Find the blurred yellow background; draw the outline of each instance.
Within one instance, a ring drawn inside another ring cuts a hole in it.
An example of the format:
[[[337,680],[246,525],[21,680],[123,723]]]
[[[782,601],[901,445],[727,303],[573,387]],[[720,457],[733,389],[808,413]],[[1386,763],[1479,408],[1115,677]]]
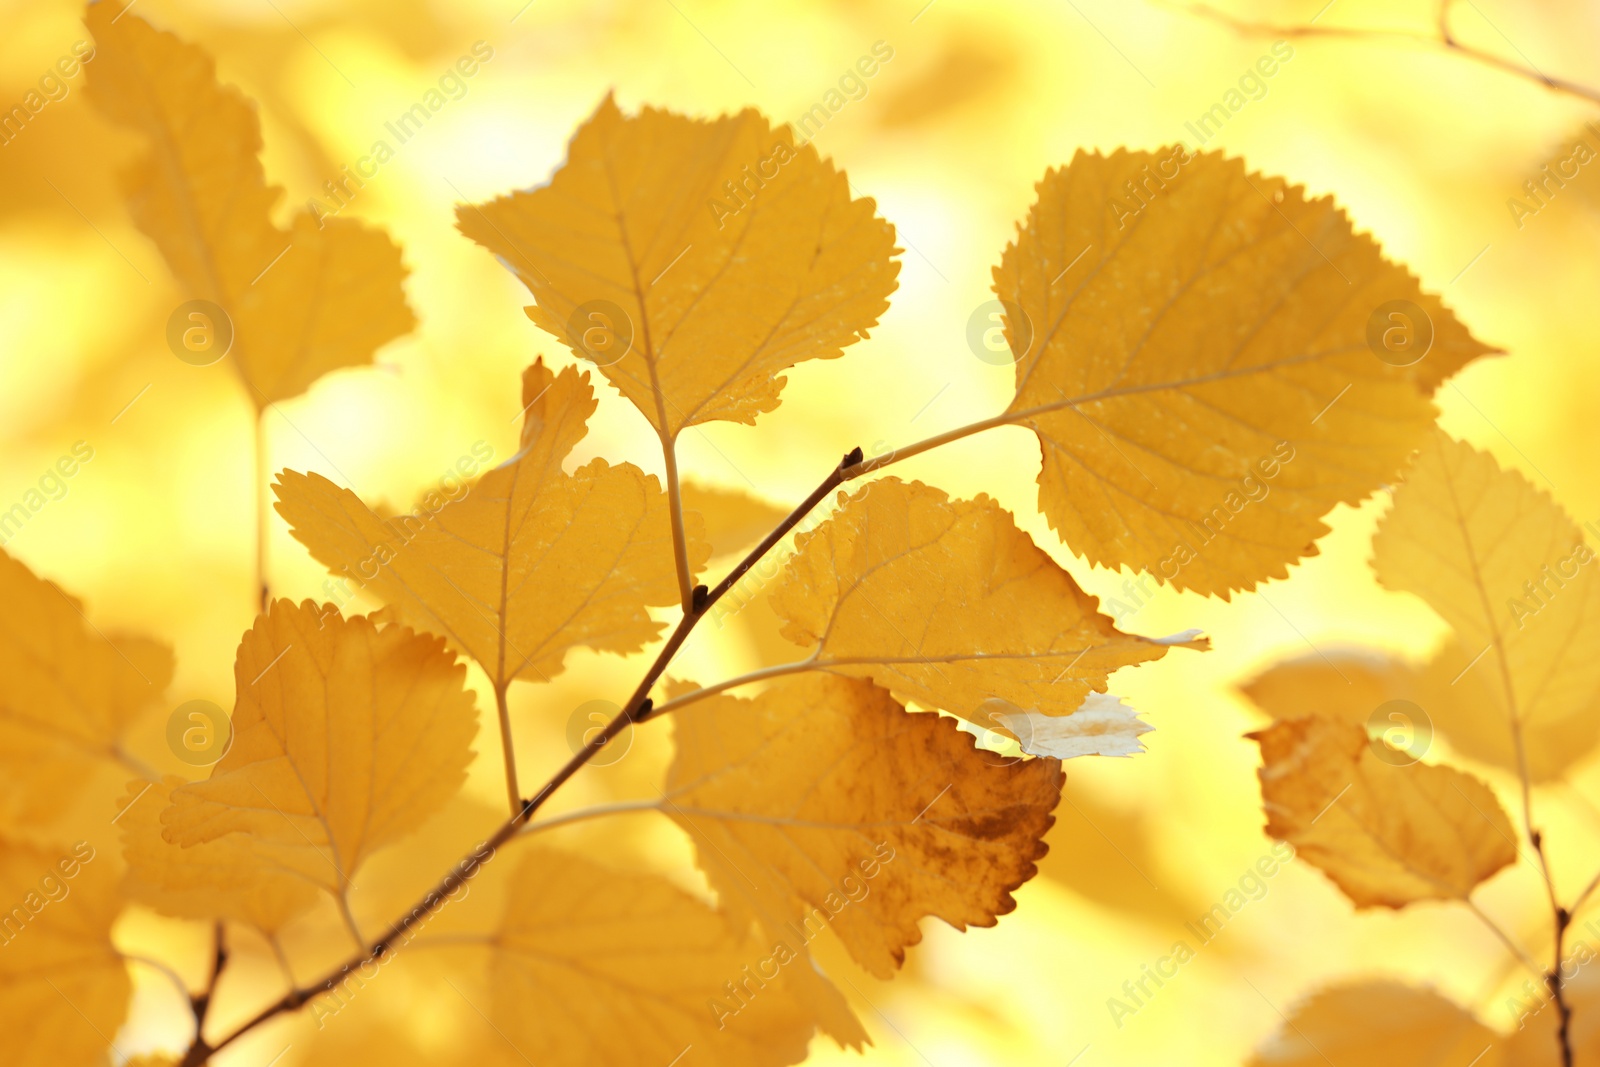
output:
[[[572,358],[523,316],[523,287],[454,229],[453,205],[540,183],[563,160],[568,137],[608,91],[628,110],[647,103],[701,115],[756,106],[778,121],[798,119],[881,41],[894,53],[815,138],[899,231],[901,286],[870,341],[792,372],[781,408],[753,428],[715,424],[682,440],[689,476],[788,505],[854,444],[872,453],[996,412],[1009,399],[1013,372],[974,357],[966,324],[1043,171],[1082,149],[1151,148],[1180,139],[1272,44],[1142,0],[987,3],[911,0],[743,4],[705,0],[348,0],[139,0],[138,14],[214,53],[221,78],[260,103],[268,179],[284,187],[283,217],[323,192],[476,41],[494,50],[467,87],[370,179],[344,213],[384,226],[403,247],[418,330],[380,351],[375,367],[337,372],[267,415],[271,469],[317,470],[373,501],[405,506],[481,439],[503,460],[514,451],[520,370],[541,352],[559,366]],[[1232,604],[1161,589],[1121,624],[1146,635],[1202,627],[1215,647],[1119,675],[1113,685],[1157,727],[1139,758],[1073,762],[1044,869],[997,928],[959,934],[931,921],[899,981],[879,984],[823,950],[874,1038],[871,1064],[1230,1065],[1240,1063],[1297,999],[1339,978],[1386,975],[1432,984],[1506,1029],[1510,958],[1466,912],[1438,905],[1359,916],[1321,874],[1290,865],[1138,1013],[1115,1024],[1106,1006],[1268,851],[1247,730],[1263,721],[1235,687],[1271,662],[1359,641],[1422,656],[1444,628],[1420,600],[1378,590],[1366,565],[1380,498],[1336,511],[1319,556]],[[186,298],[122,204],[113,176],[137,146],[87,107],[80,76],[0,152],[0,511],[21,497],[78,440],[95,455],[5,548],[82,598],[98,627],[144,631],[175,644],[180,667],[168,699],[232,702],[232,650],[254,615],[252,407],[232,372],[180,363],[163,342],[168,313]],[[1593,437],[1600,386],[1600,333],[1592,325],[1600,267],[1600,167],[1591,168],[1520,228],[1506,204],[1597,108],[1438,50],[1382,42],[1299,39],[1266,87],[1208,143],[1336,200],[1503,357],[1479,362],[1439,392],[1444,425],[1555,495],[1580,522],[1600,520],[1600,472]],[[1037,444],[1011,427],[909,461],[903,472],[962,496],[990,493],[1094,594],[1122,597],[1126,577],[1073,560],[1036,511]],[[1455,11],[1462,38],[1540,69],[1600,84],[1600,6],[1479,0]],[[625,697],[639,666],[586,654],[551,686],[512,689],[525,779],[565,760],[567,717],[584,701]],[[0,103],[9,108],[86,32],[71,1],[0,1]],[[1600,776],[1593,764],[1537,796],[1560,885],[1589,877],[1600,840]],[[633,816],[562,830],[560,843],[617,863],[648,862],[698,886],[688,848],[665,820]],[[667,759],[667,728],[642,727],[623,761],[582,774],[555,809],[649,793]],[[656,441],[635,409],[606,388],[580,452],[661,470]],[[125,1051],[177,1047],[186,1012],[161,977],[141,969],[134,1013],[116,1044]],[[733,622],[699,632],[675,671],[708,683],[758,663],[760,627]],[[452,1026],[488,1026],[459,1005],[415,1010],[401,983],[373,1008],[409,1044],[449,1043]],[[1532,868],[1523,863],[1485,887],[1484,908],[1527,939],[1547,921]],[[268,565],[274,595],[326,599],[324,572],[274,518]],[[266,1028],[216,1059],[225,1067],[314,1062],[303,1020]],[[136,911],[118,933],[127,946],[180,945],[186,975],[202,974],[205,931]],[[1339,0],[1317,25],[1430,28],[1434,5]],[[362,882],[430,882],[478,830],[431,828],[427,870],[376,864]],[[221,1012],[245,1014],[276,978],[247,959]],[[1310,20],[1325,0],[1228,9],[1285,23]],[[498,759],[481,760],[468,793],[486,809],[500,802]],[[167,767],[158,720],[137,753]],[[392,907],[388,890],[357,896],[369,919]],[[819,1038],[813,1063],[855,1061]],[[377,1049],[357,1042],[341,1062],[377,1062]],[[1510,799],[1512,780],[1473,766]]]

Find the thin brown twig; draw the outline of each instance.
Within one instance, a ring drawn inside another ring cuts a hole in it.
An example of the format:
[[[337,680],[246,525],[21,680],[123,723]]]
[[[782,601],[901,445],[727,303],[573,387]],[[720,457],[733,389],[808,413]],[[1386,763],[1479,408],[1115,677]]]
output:
[[[858,447],[844,457],[809,495],[709,592],[703,585],[693,588],[687,609],[625,705],[604,729],[590,739],[484,843],[460,862],[404,916],[394,922],[371,946],[311,985],[293,989],[214,1043],[207,1042],[197,1029],[195,1040],[180,1062],[180,1067],[203,1067],[211,1056],[266,1022],[282,1014],[297,1010],[316,997],[333,990],[351,971],[382,958],[485,865],[499,849],[516,837],[540,806],[623,729],[645,720],[651,713],[649,694],[693,629],[708,614],[713,605],[845,479],[844,472],[859,465],[863,454]]]
[[[210,1007],[214,1000],[218,984],[229,958],[224,923],[219,919],[214,925],[213,953],[209,972],[205,987],[201,992],[189,996],[195,1027],[195,1044],[203,1043],[203,1031]]]
[[[1436,34],[1426,34],[1413,31],[1355,27],[1276,24],[1240,18],[1205,3],[1179,3],[1172,0],[1151,0],[1160,6],[1218,23],[1242,35],[1288,38],[1320,38],[1358,40],[1385,40],[1440,49],[1539,84],[1548,89],[1600,104],[1600,90],[1568,79],[1548,75],[1534,67],[1521,64],[1463,42],[1450,29],[1448,16],[1453,0],[1440,0],[1436,18]]]

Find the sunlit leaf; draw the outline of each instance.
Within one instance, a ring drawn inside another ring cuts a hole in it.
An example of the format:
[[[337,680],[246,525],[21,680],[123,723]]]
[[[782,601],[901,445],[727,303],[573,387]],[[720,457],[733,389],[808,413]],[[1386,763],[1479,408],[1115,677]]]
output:
[[[785,987],[784,967],[806,966],[792,959],[776,962],[771,945],[752,936],[737,936],[718,913],[657,876],[611,870],[574,855],[541,849],[523,857],[512,895],[494,942],[492,1019],[522,1056],[535,1064],[613,1067],[670,1062],[690,1050],[697,1063],[734,1067],[793,1064],[804,1058],[813,1023]]]
[[[809,940],[825,925],[840,937],[857,963],[884,978],[903,961],[906,948],[921,940],[920,919],[931,914],[959,928],[991,925],[1015,906],[1011,892],[1032,876],[1064,777],[1056,760],[1033,760],[999,767],[980,758],[972,739],[945,716],[907,712],[882,690],[862,680],[810,675],[783,681],[752,700],[717,695],[673,713],[677,753],[669,778],[665,810],[691,833],[698,855],[726,908],[759,919],[770,935]],[[796,934],[811,921],[811,936]]]
[[[124,776],[133,765],[124,748],[129,727],[165,692],[175,667],[170,649],[146,638],[104,634],[87,618],[79,602],[2,550],[0,555],[0,682],[0,812],[19,824],[33,825],[59,817],[64,799],[83,787],[86,777],[101,769],[121,766]]]
[[[452,644],[479,662],[498,685],[520,678],[547,680],[561,672],[567,651],[579,646],[620,653],[635,652],[661,632],[647,608],[678,603],[667,501],[656,479],[631,464],[612,465],[598,459],[567,475],[560,463],[583,434],[595,401],[586,375],[569,368],[552,375],[540,361],[524,377],[525,420],[520,453],[447,500],[429,493],[411,514],[388,520],[324,477],[283,471],[276,485],[277,508],[312,554],[336,573],[362,584],[390,604],[407,624],[448,637]],[[691,566],[700,567],[708,555],[696,521],[687,524]]]
[[[1253,1054],[1248,1067],[1417,1067],[1424,1064],[1458,1064],[1476,1067],[1503,1067],[1499,1037],[1465,1010],[1435,992],[1394,982],[1377,981],[1326,988],[1295,1008],[1282,1027]]]
[[[1384,587],[1417,594],[1453,627],[1457,648],[1447,649],[1434,681],[1435,692],[1457,691],[1477,709],[1471,715],[1474,754],[1517,767],[1510,729],[1515,722],[1527,739],[1530,777],[1551,778],[1590,752],[1600,734],[1600,721],[1595,714],[1600,688],[1600,571],[1579,527],[1558,504],[1516,472],[1502,470],[1491,456],[1440,432],[1432,435],[1418,454],[1373,540],[1373,568]],[[1439,683],[1446,673],[1466,684]]]
[[[263,856],[338,895],[348,887],[352,875],[372,852],[405,836],[460,787],[472,755],[468,747],[477,727],[472,695],[463,689],[465,670],[438,640],[396,625],[378,627],[365,617],[344,618],[311,602],[276,600],[243,637],[235,664],[237,699],[232,719],[235,740],[208,779],[174,789],[162,820],[167,841],[190,848],[239,832],[253,836]]]
[[[758,414],[777,407],[786,369],[804,360],[835,357],[875,325],[897,283],[893,227],[877,216],[871,199],[852,198],[847,179],[809,145],[797,148],[789,127],[774,128],[753,109],[706,122],[650,107],[625,117],[609,96],[572,139],[567,160],[545,186],[457,209],[460,230],[508,264],[535,296],[528,315],[581,357],[591,359],[667,440],[692,425],[720,419],[752,424]]]
[[[282,190],[267,185],[260,162],[261,134],[254,106],[235,89],[218,83],[210,56],[113,3],[90,4],[86,21],[96,40],[96,54],[87,71],[89,97],[108,118],[145,136],[150,149],[122,177],[135,223],[157,245],[189,299],[220,305],[232,327],[202,308],[186,320],[197,333],[190,347],[202,361],[211,354],[230,357],[258,407],[299,394],[329,370],[370,362],[376,349],[416,325],[401,287],[405,274],[398,249],[387,235],[348,219],[320,220],[301,212],[285,231],[269,218]]]
[[[1288,565],[1311,554],[1334,505],[1359,502],[1397,473],[1435,418],[1429,395],[1439,382],[1487,351],[1403,268],[1384,259],[1372,238],[1358,233],[1329,197],[1310,199],[1285,180],[1248,173],[1242,161],[1213,153],[1117,151],[1108,156],[1078,152],[1070,166],[1047,171],[1027,218],[993,274],[1016,367],[1017,392],[1003,420],[1033,428],[1041,443],[1040,507],[1068,546],[1097,564],[1138,568],[1178,588],[1225,595],[1286,574]],[[1381,311],[1393,301],[1415,334],[1399,352],[1368,347],[1376,316],[1378,338],[1389,323]]]
[[[1465,900],[1478,884],[1517,859],[1514,829],[1491,789],[1481,781],[1454,769],[1412,762],[1408,754],[1370,739],[1363,728],[1337,720],[1310,716],[1278,722],[1248,736],[1260,745],[1264,765],[1258,770],[1269,835],[1293,844],[1299,856],[1323,870],[1358,907],[1385,906],[1396,908],[1427,898]]]
[[[1034,544],[990,497],[956,501],[926,485],[885,477],[848,496],[840,493],[841,510],[814,530],[796,537],[796,550],[771,601],[786,623],[783,634],[800,646],[817,650],[818,665],[836,673],[867,677],[901,697],[976,720],[983,703],[994,696],[1045,715],[1071,715],[1093,691],[1104,691],[1111,670],[1165,656],[1169,644],[1120,633],[1070,575]],[[1188,647],[1206,647],[1205,640],[1182,635]]]
[[[109,1035],[116,1034],[127,1013],[132,987],[124,962],[111,941],[111,928],[121,911],[114,860],[86,842],[49,848],[0,836],[0,900],[7,902],[0,937],[0,1023],[6,1035],[5,1062],[16,1067],[60,1067],[64,1064],[95,1064],[107,1061]]]
[[[171,776],[158,783],[130,782],[118,820],[128,872],[121,887],[128,898],[177,918],[224,919],[246,923],[271,935],[312,906],[317,896],[317,884],[298,872],[278,866],[254,836],[235,832],[185,848],[169,843],[162,835],[161,817],[181,779]]]

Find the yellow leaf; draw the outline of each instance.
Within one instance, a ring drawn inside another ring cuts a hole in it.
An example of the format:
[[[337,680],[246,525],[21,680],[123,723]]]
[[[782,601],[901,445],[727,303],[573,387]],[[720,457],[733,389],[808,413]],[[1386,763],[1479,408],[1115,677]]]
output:
[[[1394,475],[1426,433],[1436,413],[1428,396],[1439,382],[1487,351],[1404,269],[1383,259],[1372,238],[1357,234],[1329,198],[1311,200],[1281,179],[1247,174],[1242,161],[1217,155],[1117,151],[1108,157],[1079,152],[1069,167],[1047,171],[1027,220],[993,274],[1016,364],[1017,395],[999,422],[1026,424],[1041,442],[1040,507],[1066,543],[1093,563],[1142,569],[1178,588],[1223,595],[1287,573],[1287,565],[1314,553],[1325,515],[1338,503],[1357,503]],[[1417,364],[1403,368],[1369,350],[1369,331],[1391,301],[1405,301],[1430,320],[1431,345]]]
[[[991,925],[1016,906],[1011,892],[1034,875],[1064,778],[1058,761],[1043,758],[998,767],[978,755],[973,740],[948,717],[906,711],[883,690],[863,681],[819,674],[784,680],[753,700],[717,695],[674,712],[676,748],[664,809],[689,832],[718,896],[734,915],[757,918],[767,933],[799,951],[825,928],[832,928],[858,963],[875,976],[889,978],[921,936],[919,920],[935,915],[958,929]]]
[[[231,348],[223,350],[229,328],[202,310],[179,327],[196,329],[197,359],[230,355],[258,407],[296,395],[329,370],[370,362],[375,349],[416,325],[401,288],[405,275],[398,249],[387,235],[346,219],[320,220],[301,212],[286,231],[274,226],[269,215],[282,190],[267,185],[259,159],[261,136],[255,109],[237,90],[217,83],[213,61],[203,51],[113,5],[90,4],[85,21],[97,40],[94,62],[87,65],[89,97],[108,118],[147,137],[151,148],[122,178],[135,223],[157,245],[189,299],[219,304],[231,322]]]
[[[1421,757],[1435,734],[1447,740],[1457,754],[1518,773],[1516,752],[1496,673],[1451,637],[1420,667],[1377,649],[1326,649],[1327,660],[1314,654],[1277,663],[1241,688],[1261,709],[1279,720],[1315,713],[1356,723]],[[1586,710],[1552,721],[1531,723],[1523,732],[1530,779],[1538,783],[1557,779],[1592,751],[1600,737],[1600,696]]]
[[[871,679],[899,697],[980,721],[983,702],[996,697],[1046,715],[1069,715],[1119,667],[1161,658],[1169,645],[1120,632],[1070,576],[1013,524],[1012,517],[987,496],[961,502],[921,483],[884,478],[850,496],[840,493],[841,509],[814,530],[796,537],[796,550],[772,599],[788,640],[817,650],[817,668]],[[1182,635],[1188,647],[1206,647],[1204,642]]]
[[[692,1047],[693,1063],[729,1067],[795,1064],[804,1058],[813,1023],[788,991],[785,970],[804,966],[803,962],[770,963],[772,947],[750,936],[736,936],[718,913],[657,876],[612,871],[574,855],[539,848],[523,858],[495,945],[491,1018],[528,1063],[590,1067],[632,1067],[637,1064],[668,1064]]]
[[[1363,728],[1333,719],[1309,716],[1281,721],[1247,736],[1260,745],[1264,765],[1258,770],[1269,836],[1290,842],[1301,857],[1323,870],[1358,907],[1385,906],[1396,908],[1428,898],[1465,900],[1476,886],[1518,857],[1513,828],[1492,791],[1480,780],[1450,768],[1410,762],[1410,756],[1370,740]]]
[[[122,749],[129,727],[167,688],[175,666],[169,648],[141,637],[105,636],[88,620],[77,601],[9,555],[0,551],[0,672],[0,812],[10,824],[33,824],[61,817],[63,792],[82,788],[85,776],[100,768],[138,769]]]
[[[846,178],[809,145],[796,149],[789,127],[774,128],[753,109],[707,122],[652,108],[626,118],[609,96],[573,138],[566,162],[543,187],[456,210],[460,230],[509,265],[535,296],[529,316],[583,358],[591,359],[669,442],[688,426],[720,419],[752,424],[758,414],[776,408],[785,379],[780,372],[804,360],[836,357],[875,324],[897,282],[893,228],[877,216],[871,199],[852,199]]]
[[[1087,755],[1130,756],[1146,750],[1140,736],[1155,729],[1138,718],[1138,712],[1111,694],[1092,692],[1071,716],[1048,716],[1030,709],[1022,709],[997,698],[986,703],[988,716],[1016,740],[1024,753],[1063,760]]]
[[[1499,1037],[1462,1008],[1433,991],[1388,981],[1374,981],[1325,989],[1295,1008],[1283,1027],[1254,1053],[1248,1067],[1413,1067],[1452,1064],[1475,1067],[1503,1067]]]
[[[1510,725],[1518,722],[1528,742],[1530,776],[1550,778],[1593,749],[1600,673],[1600,568],[1576,523],[1553,500],[1516,472],[1501,470],[1492,457],[1438,431],[1423,445],[1373,540],[1373,568],[1386,589],[1416,593],[1452,627],[1459,650],[1450,652],[1441,673],[1455,667],[1463,681],[1473,675],[1470,700],[1493,700],[1506,731],[1495,738],[1488,713],[1479,712],[1477,736],[1491,738],[1500,763],[1511,744]],[[1531,755],[1539,752],[1539,773],[1534,776]]]
[[[1334,718],[1366,727],[1376,709],[1394,699],[1416,700],[1419,669],[1381,650],[1358,648],[1325,648],[1322,653],[1312,653],[1278,662],[1239,687],[1262,711],[1279,720],[1314,715]]]
[[[1490,662],[1492,652],[1474,665],[1473,656],[1454,640],[1447,640],[1423,670],[1415,699],[1433,718],[1440,731],[1461,754],[1518,775],[1519,765],[1510,717],[1506,714],[1503,684]],[[1536,718],[1523,724],[1522,737],[1526,769],[1533,784],[1563,779],[1569,769],[1591,755],[1600,741],[1600,691],[1586,705],[1569,714]]]
[[[234,667],[238,698],[232,715],[234,743],[206,780],[175,788],[162,820],[168,842],[190,848],[240,831],[254,837],[260,855],[341,896],[354,872],[373,851],[406,835],[459,789],[472,755],[469,746],[477,725],[472,695],[463,689],[465,670],[439,640],[393,625],[377,628],[367,617],[343,618],[310,602],[276,600],[243,637]]]
[[[320,562],[366,586],[393,607],[407,624],[442,635],[480,664],[498,687],[518,678],[548,680],[561,672],[566,653],[578,645],[621,654],[637,651],[658,635],[663,625],[651,619],[647,606],[678,604],[668,504],[657,480],[630,464],[611,465],[598,458],[570,475],[561,471],[561,461],[585,432],[584,424],[595,404],[588,377],[569,367],[554,376],[538,361],[524,375],[526,418],[519,456],[486,474],[455,500],[422,503],[414,513],[386,520],[351,493],[320,476],[283,471],[275,485],[279,512]],[[691,568],[703,565],[709,553],[696,522],[686,523]]]
[[[0,837],[0,906],[8,910],[0,914],[0,1025],[5,1035],[5,1061],[9,1067],[54,1067],[105,1062],[109,1043],[126,1017],[131,985],[124,963],[111,942],[111,928],[121,910],[112,858],[98,853],[88,841],[54,849]]]
[[[128,870],[122,888],[127,897],[172,917],[200,919],[226,919],[251,925],[270,935],[314,905],[318,886],[297,872],[279,867],[252,835],[230,834],[183,849],[163,839],[161,816],[170,803],[172,791],[184,784],[182,779],[170,775],[158,783],[131,781],[118,821]]]
[[[685,510],[701,515],[713,557],[748,550],[774,529],[788,515],[788,511],[738,491],[685,482],[681,488]]]

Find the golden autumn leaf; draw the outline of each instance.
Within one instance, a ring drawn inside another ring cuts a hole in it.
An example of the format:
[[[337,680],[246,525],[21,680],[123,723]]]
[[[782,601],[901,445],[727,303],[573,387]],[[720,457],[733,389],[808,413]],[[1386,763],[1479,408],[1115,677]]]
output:
[[[1279,720],[1317,714],[1365,726],[1376,710],[1391,699],[1416,699],[1420,669],[1383,650],[1352,647],[1332,647],[1274,663],[1241,685],[1239,690],[1264,712]]]
[[[1455,1003],[1430,990],[1390,981],[1374,981],[1324,989],[1294,1008],[1283,1027],[1256,1050],[1248,1067],[1414,1067],[1453,1064],[1475,1067],[1511,1067],[1502,1057],[1499,1036]]]
[[[85,20],[97,43],[95,61],[87,67],[89,97],[109,119],[148,138],[150,149],[122,178],[135,224],[156,244],[188,298],[218,304],[232,324],[214,321],[206,308],[194,312],[197,359],[230,355],[258,408],[301,393],[330,370],[370,362],[376,349],[416,325],[401,288],[405,275],[399,250],[385,234],[344,218],[324,220],[299,212],[286,231],[274,225],[269,216],[282,191],[267,184],[259,159],[262,143],[255,107],[235,89],[217,83],[214,63],[205,52],[108,3],[90,4]]]
[[[1448,741],[1457,753],[1517,774],[1519,769],[1509,721],[1494,672],[1483,668],[1452,636],[1421,666],[1377,649],[1325,649],[1327,660],[1313,653],[1274,664],[1241,688],[1261,709],[1279,720],[1317,713],[1355,723],[1420,756],[1435,733]],[[1532,782],[1553,781],[1593,750],[1600,737],[1600,697],[1588,710],[1552,722],[1533,724],[1523,732],[1526,760]]]
[[[366,617],[342,618],[328,606],[275,600],[241,640],[234,669],[238,697],[232,716],[234,742],[207,779],[174,789],[162,820],[165,838],[174,845],[194,847],[240,832],[253,837],[259,855],[342,898],[354,872],[372,852],[403,837],[456,792],[465,778],[477,725],[472,694],[463,688],[465,669],[439,640],[396,625],[377,627]]]
[[[825,928],[832,929],[860,965],[878,977],[889,977],[920,938],[919,920],[935,915],[958,929],[991,925],[1016,906],[1011,893],[1034,874],[1064,779],[1058,761],[1043,759],[998,766],[981,758],[972,739],[945,716],[907,712],[884,691],[863,680],[811,674],[782,681],[752,700],[717,695],[674,712],[676,750],[663,809],[688,831],[719,898],[734,915],[756,918],[768,934],[799,950]]]
[[[1324,871],[1357,907],[1387,906],[1393,908],[1428,899],[1465,900],[1478,884],[1517,859],[1514,830],[1493,792],[1480,780],[1451,768],[1413,763],[1409,754],[1371,742],[1363,728],[1333,719],[1309,716],[1277,722],[1247,736],[1261,747],[1263,766],[1258,770],[1269,836],[1290,842],[1301,857]]]
[[[729,554],[752,548],[788,515],[788,510],[768,503],[740,491],[685,482],[681,488],[685,510],[699,514],[704,524],[705,539],[710,543],[713,557]]]
[[[738,936],[719,913],[657,876],[613,871],[575,855],[539,848],[522,859],[502,924],[494,938],[491,1017],[520,1055],[533,1064],[609,1067],[670,1063],[692,1048],[693,1062],[724,1067],[775,1067],[803,1060],[813,1025],[789,991],[783,969],[808,966],[801,960],[774,961],[772,946],[749,935]]]
[[[222,919],[245,923],[271,935],[312,906],[317,897],[317,884],[298,872],[280,867],[252,835],[232,833],[185,848],[164,840],[161,817],[171,801],[172,791],[184,785],[181,778],[169,776],[158,782],[131,781],[118,819],[127,869],[122,888],[127,898],[177,918]]]
[[[126,1016],[132,988],[124,962],[111,941],[111,929],[121,910],[114,861],[84,840],[74,845],[47,847],[0,836],[0,900],[8,910],[0,915],[0,1022],[5,1034],[5,1061],[9,1067],[57,1067],[104,1062],[108,1052],[108,1038],[115,1034]]]
[[[569,367],[556,376],[538,361],[524,374],[525,421],[518,455],[465,488],[459,498],[420,504],[415,512],[390,519],[378,515],[351,492],[318,475],[282,471],[276,484],[277,508],[297,538],[329,569],[361,583],[388,603],[407,624],[442,635],[481,665],[498,687],[520,678],[547,680],[560,673],[567,651],[580,646],[621,654],[637,651],[658,635],[663,625],[653,620],[647,608],[678,603],[668,504],[657,480],[631,464],[611,465],[599,458],[568,475],[560,463],[583,435],[595,403],[588,375]],[[696,522],[686,523],[691,567],[702,566],[709,553]]]
[[[48,822],[62,814],[63,795],[83,788],[86,776],[107,768],[142,770],[123,749],[128,729],[166,691],[175,666],[169,648],[146,638],[103,634],[88,619],[79,603],[4,551],[0,553],[0,674],[0,812],[10,825]]]
[[[1475,703],[1475,754],[1503,763],[1508,754],[1515,769],[1511,728],[1516,723],[1526,738],[1530,777],[1550,779],[1592,750],[1600,730],[1595,713],[1600,692],[1600,576],[1582,531],[1560,506],[1516,472],[1502,470],[1491,456],[1438,431],[1422,446],[1373,540],[1373,567],[1382,586],[1418,595],[1452,627],[1457,648],[1447,649],[1435,683],[1453,668],[1462,681],[1475,674],[1463,700]]]
[[[1519,775],[1520,769],[1511,720],[1505,709],[1503,681],[1492,667],[1486,668],[1492,652],[1478,662],[1454,638],[1446,641],[1422,670],[1414,700],[1432,716],[1439,731],[1463,755]],[[1591,756],[1600,740],[1600,690],[1586,704],[1567,715],[1534,718],[1521,724],[1523,758],[1531,783],[1560,781],[1571,768]]]
[[[1140,568],[1180,589],[1223,595],[1287,573],[1287,565],[1316,552],[1313,542],[1328,530],[1322,519],[1337,503],[1357,503],[1392,477],[1431,427],[1435,412],[1429,396],[1440,381],[1487,351],[1405,269],[1384,259],[1372,238],[1356,232],[1330,198],[1308,200],[1300,187],[1246,171],[1241,160],[1177,150],[1077,155],[1070,166],[1047,171],[1030,213],[993,274],[1016,367],[1017,394],[998,422],[1026,425],[1041,443],[1040,507],[1067,545],[1096,564]],[[1418,363],[1408,350],[1377,356],[1368,338],[1383,338],[1386,307],[1412,317],[1414,349],[1429,340]],[[1129,183],[1160,191],[1131,197]]]
[[[1071,715],[1093,691],[1103,691],[1113,669],[1163,657],[1170,644],[1121,633],[1076,582],[1029,538],[993,499],[955,500],[924,484],[885,477],[840,500],[841,508],[817,528],[796,538],[796,551],[771,599],[789,640],[815,651],[817,669],[868,678],[905,699],[979,721],[984,702],[995,697],[1045,715]],[[1206,642],[1186,633],[1177,640],[1188,647],[1207,648]]]
[[[573,137],[566,162],[543,187],[456,209],[459,229],[514,270],[535,298],[529,317],[603,372],[669,442],[686,427],[718,419],[747,423],[778,405],[786,369],[804,360],[836,357],[875,325],[897,283],[893,227],[876,215],[872,199],[852,199],[846,178],[808,144],[797,148],[789,127],[774,128],[754,109],[706,122],[650,107],[625,117],[609,96]]]

